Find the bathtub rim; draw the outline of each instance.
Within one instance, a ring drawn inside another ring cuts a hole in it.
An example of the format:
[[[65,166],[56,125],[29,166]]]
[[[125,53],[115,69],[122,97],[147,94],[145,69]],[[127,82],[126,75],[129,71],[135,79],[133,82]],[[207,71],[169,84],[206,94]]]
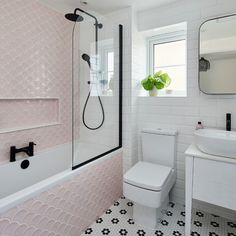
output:
[[[46,191],[59,184],[63,183],[81,173],[85,169],[97,164],[108,159],[110,159],[117,155],[122,154],[123,149],[121,148],[120,148],[116,150],[93,161],[83,165],[78,168],[74,169],[70,168],[60,173],[50,177],[37,183],[23,189],[19,191],[1,199],[0,200],[0,214],[1,214],[12,208],[13,208],[22,203],[30,199],[31,199],[41,193]]]

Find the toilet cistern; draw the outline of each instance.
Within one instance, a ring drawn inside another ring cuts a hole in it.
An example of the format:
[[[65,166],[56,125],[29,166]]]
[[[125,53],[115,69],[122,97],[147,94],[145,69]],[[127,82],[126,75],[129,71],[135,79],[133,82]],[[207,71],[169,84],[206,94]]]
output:
[[[166,210],[169,200],[169,193],[176,180],[176,140],[177,132],[173,130],[155,129],[143,129],[141,133],[142,147],[142,160],[135,165],[124,175],[123,188],[124,196],[134,202],[133,213],[133,217],[135,222],[145,227],[153,229],[157,228],[157,225],[162,217],[163,210]]]

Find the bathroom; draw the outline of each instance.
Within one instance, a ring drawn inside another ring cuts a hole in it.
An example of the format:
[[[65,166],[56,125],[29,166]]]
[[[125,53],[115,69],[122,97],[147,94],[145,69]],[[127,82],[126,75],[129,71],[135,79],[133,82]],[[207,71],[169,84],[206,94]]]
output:
[[[235,143],[236,115],[236,89],[233,85],[234,67],[229,68],[234,62],[234,42],[221,42],[223,48],[220,52],[227,60],[222,70],[219,58],[210,58],[211,50],[220,50],[214,40],[218,35],[218,40],[234,40],[236,5],[235,0],[131,0],[125,1],[89,0],[85,1],[69,0],[2,0],[0,6],[0,58],[1,95],[0,122],[0,236],[60,235],[65,236],[91,235],[172,236],[236,236],[236,174]],[[163,83],[154,86],[149,82],[161,77]],[[206,42],[207,27],[212,34],[210,40]],[[206,83],[209,76],[214,77],[214,83]],[[216,86],[216,78],[221,79],[220,86]]]

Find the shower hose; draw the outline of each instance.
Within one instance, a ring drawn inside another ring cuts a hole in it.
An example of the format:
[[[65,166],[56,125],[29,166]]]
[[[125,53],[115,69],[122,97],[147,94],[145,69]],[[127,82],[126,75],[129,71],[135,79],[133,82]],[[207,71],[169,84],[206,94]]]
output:
[[[91,88],[88,94],[83,108],[82,119],[83,123],[87,129],[88,128],[90,130],[96,130],[100,128],[103,124],[105,120],[105,114],[103,105],[101,99],[99,95],[97,96],[99,101],[100,107],[101,105],[102,115],[102,120],[100,124],[96,127],[90,127],[87,123],[86,125],[85,117],[85,113],[88,103],[88,102],[90,98],[91,92]],[[91,83],[89,82],[88,82],[89,84]]]

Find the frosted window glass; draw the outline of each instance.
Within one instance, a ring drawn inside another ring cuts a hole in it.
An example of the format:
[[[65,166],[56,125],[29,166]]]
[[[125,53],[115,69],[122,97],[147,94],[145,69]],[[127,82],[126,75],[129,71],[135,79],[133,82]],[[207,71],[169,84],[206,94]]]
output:
[[[186,89],[186,40],[181,40],[177,41],[169,42],[157,44],[153,44],[153,71],[154,73],[161,70],[162,71],[168,73],[172,81],[168,88],[169,90],[180,91],[185,91]]]

